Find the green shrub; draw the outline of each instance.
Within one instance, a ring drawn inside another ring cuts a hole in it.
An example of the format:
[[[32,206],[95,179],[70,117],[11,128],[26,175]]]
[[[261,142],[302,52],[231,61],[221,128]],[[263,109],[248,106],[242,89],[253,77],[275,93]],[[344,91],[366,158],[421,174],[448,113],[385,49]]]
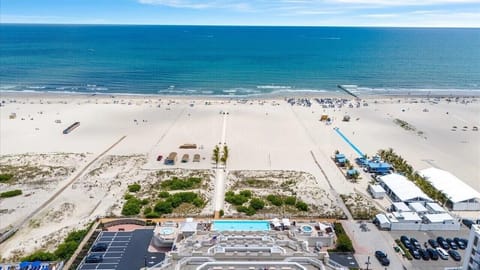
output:
[[[159,218],[160,216],[161,215],[155,212],[150,212],[146,214],[145,217],[148,218]]]
[[[154,208],[155,212],[161,215],[162,214],[168,214],[172,213],[173,209],[172,204],[169,202],[165,201],[161,201],[157,203]]]
[[[250,203],[250,207],[256,210],[259,210],[264,208],[265,204],[266,203],[262,200],[258,198],[254,198],[252,199],[251,199]]]
[[[20,190],[10,190],[12,191],[8,191],[1,193],[0,194],[0,198],[7,198],[17,196],[22,194],[22,191]]]
[[[222,217],[224,216],[224,211],[222,208],[219,212],[219,216]]]
[[[298,210],[303,211],[308,211],[308,206],[305,202],[301,201],[298,201],[295,205]]]
[[[53,261],[57,260],[57,257],[53,253],[40,250],[20,259],[22,260],[20,261]]]
[[[248,197],[246,197],[240,194],[235,194],[234,192],[230,191],[225,194],[225,201],[226,201],[234,205],[238,206],[243,204],[249,200]],[[251,192],[250,195],[251,197]]]
[[[336,222],[335,224],[334,222],[334,229],[337,237],[336,248],[330,251],[337,252],[355,252],[353,246],[353,245],[350,239],[346,233],[341,223]]]
[[[54,253],[57,258],[62,259],[64,260],[69,258],[75,251],[79,244],[79,242],[72,241],[68,241],[63,243],[58,246]]]
[[[285,198],[284,203],[287,205],[293,205],[291,206],[295,205],[297,200],[296,197],[292,196],[289,196]]]
[[[139,184],[135,183],[128,186],[129,193],[130,192],[135,192],[133,193],[138,192],[141,188],[141,186]]]
[[[283,205],[283,201],[282,197],[278,195],[273,195],[271,194],[267,196],[267,200],[272,204],[276,206],[281,206]]]
[[[0,182],[6,182],[10,181],[13,177],[15,175],[11,174],[5,173],[7,174],[0,174]]]
[[[256,210],[253,208],[252,207],[238,206],[237,209],[238,212],[242,212],[249,216],[251,216],[255,214],[256,214]]]
[[[197,198],[193,200],[193,205],[195,205],[195,206],[200,208],[201,207],[204,205],[204,201],[200,198],[197,197]]]
[[[159,197],[162,198],[168,198],[170,195],[170,193],[166,191],[162,191],[159,193]]]
[[[146,215],[154,210],[150,207],[145,207],[143,213]]]
[[[252,192],[249,190],[243,190],[238,193],[242,196],[246,197],[247,198],[251,198],[252,196]]]
[[[160,186],[165,189],[174,190],[184,190],[198,188],[203,180],[200,178],[191,177],[186,179],[182,179],[175,177],[171,178],[173,179],[163,181]]]
[[[124,199],[127,200],[128,200],[134,197],[132,194],[127,193],[124,195]]]
[[[140,213],[142,206],[142,204],[140,200],[134,197],[131,197],[131,198],[127,200],[122,209],[122,215],[127,216],[137,215]]]

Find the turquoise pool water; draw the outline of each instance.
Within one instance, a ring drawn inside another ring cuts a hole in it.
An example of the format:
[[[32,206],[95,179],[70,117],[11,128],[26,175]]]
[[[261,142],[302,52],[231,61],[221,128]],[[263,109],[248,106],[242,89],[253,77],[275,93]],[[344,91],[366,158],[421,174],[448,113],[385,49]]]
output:
[[[270,225],[269,221],[246,220],[222,220],[220,221],[213,221],[212,228],[213,231],[266,231],[270,230]]]

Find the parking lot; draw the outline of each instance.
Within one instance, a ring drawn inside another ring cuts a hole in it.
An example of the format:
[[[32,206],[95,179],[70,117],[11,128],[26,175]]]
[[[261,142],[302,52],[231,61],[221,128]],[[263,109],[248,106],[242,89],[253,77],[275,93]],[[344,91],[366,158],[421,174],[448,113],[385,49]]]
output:
[[[424,247],[424,243],[428,241],[428,239],[435,239],[440,236],[447,238],[452,238],[457,237],[464,238],[468,238],[469,232],[463,225],[459,231],[393,231],[389,232],[394,239],[399,239],[403,235],[404,235],[410,238],[412,237],[418,240],[423,249]],[[439,259],[436,261],[432,260],[426,261],[422,259],[414,259],[410,262],[415,269],[430,270],[435,270],[442,269],[446,267],[458,267],[462,266],[465,253],[465,250],[458,249],[457,251],[462,257],[461,261],[455,261],[450,257],[446,260]]]
[[[99,243],[105,243],[109,246],[105,252],[90,252],[87,254],[95,254],[102,255],[103,259],[101,263],[85,263],[85,257],[77,269],[81,270],[94,269],[101,269],[122,270],[139,269],[145,265],[152,266],[161,262],[164,258],[164,253],[152,253],[148,252],[148,247],[154,231],[150,229],[146,230],[141,229],[130,232],[101,232],[96,240],[94,244]]]

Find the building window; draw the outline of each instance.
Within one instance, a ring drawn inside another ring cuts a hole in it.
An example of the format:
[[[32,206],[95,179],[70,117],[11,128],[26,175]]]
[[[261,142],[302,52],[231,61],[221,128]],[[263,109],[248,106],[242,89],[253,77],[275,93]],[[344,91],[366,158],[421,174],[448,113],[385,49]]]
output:
[[[477,246],[478,242],[478,236],[475,236],[473,244],[475,246]]]

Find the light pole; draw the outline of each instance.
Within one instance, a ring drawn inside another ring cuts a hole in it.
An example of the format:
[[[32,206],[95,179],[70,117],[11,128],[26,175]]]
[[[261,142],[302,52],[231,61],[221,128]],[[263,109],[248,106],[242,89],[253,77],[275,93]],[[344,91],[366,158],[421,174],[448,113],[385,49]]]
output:
[[[366,270],[369,270],[369,265],[371,264],[370,261],[370,256],[368,256],[366,264],[367,265]]]

